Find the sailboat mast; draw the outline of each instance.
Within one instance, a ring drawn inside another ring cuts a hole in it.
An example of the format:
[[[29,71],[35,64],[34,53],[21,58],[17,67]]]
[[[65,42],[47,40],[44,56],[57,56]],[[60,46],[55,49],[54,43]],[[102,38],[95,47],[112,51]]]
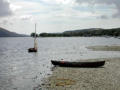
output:
[[[36,22],[35,24],[35,33],[34,44],[34,48],[37,49],[37,45],[36,38]]]
[[[35,24],[35,40],[36,38],[36,22]]]

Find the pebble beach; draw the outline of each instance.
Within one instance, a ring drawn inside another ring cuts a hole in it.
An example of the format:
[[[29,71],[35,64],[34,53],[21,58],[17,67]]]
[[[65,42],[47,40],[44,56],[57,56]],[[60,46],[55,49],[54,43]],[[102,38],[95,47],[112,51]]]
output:
[[[102,58],[104,60],[106,61],[105,65],[103,67],[95,68],[75,68],[67,67],[69,68],[63,67],[54,67],[52,75],[51,75],[47,78],[44,79],[44,83],[39,87],[38,88],[38,89],[47,90],[119,90],[120,88],[120,58]],[[107,49],[106,48],[106,46],[102,46],[102,47],[102,49],[100,49],[101,47],[101,46],[93,46],[95,47],[90,47],[90,49],[98,50],[98,47],[100,51],[101,50],[106,50],[108,49],[108,46]],[[116,46],[111,46],[111,50],[114,50],[119,51],[120,49],[120,47],[119,46],[115,47]],[[98,59],[94,59],[94,61],[96,61],[101,60],[99,57]],[[109,49],[108,51],[110,51],[110,47],[109,45]],[[88,59],[87,61],[89,61]],[[117,48],[119,49],[116,49]]]

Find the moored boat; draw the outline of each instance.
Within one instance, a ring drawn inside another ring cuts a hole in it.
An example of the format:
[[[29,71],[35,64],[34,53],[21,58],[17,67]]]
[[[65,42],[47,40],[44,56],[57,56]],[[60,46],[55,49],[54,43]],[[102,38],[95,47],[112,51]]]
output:
[[[28,52],[37,52],[37,49],[35,48],[30,48],[29,47]]]
[[[37,52],[38,50],[37,51],[37,47],[36,34],[36,23],[35,25],[35,29],[34,42],[34,48],[30,48],[29,47],[28,52]]]
[[[88,62],[90,61],[84,62],[75,62],[63,61],[59,61],[51,60],[51,63],[54,65],[65,67],[100,67],[104,65],[105,63],[105,61],[100,61]]]

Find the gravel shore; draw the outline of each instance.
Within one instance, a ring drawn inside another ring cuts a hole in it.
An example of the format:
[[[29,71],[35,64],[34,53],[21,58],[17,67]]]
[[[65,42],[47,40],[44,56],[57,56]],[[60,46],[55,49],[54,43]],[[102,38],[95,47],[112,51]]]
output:
[[[120,58],[109,58],[105,59],[102,59],[103,60],[107,61],[106,62],[104,66],[99,68],[75,68],[55,67],[51,76],[44,80],[44,83],[42,85],[40,90],[120,90]],[[89,49],[96,50],[114,51],[120,51],[120,46],[91,46],[93,47],[88,47]],[[101,60],[101,59],[97,59],[93,60],[96,61]],[[89,61],[88,59],[87,61]]]
[[[106,62],[105,66],[100,68],[71,68],[59,67],[55,67],[53,73],[50,77],[46,79],[42,87],[43,88],[45,88],[42,90],[119,90],[120,88],[120,58],[116,58],[112,59],[104,59]]]
[[[120,51],[120,46],[109,46],[105,45],[107,46],[92,46],[86,47],[89,49],[96,51]]]

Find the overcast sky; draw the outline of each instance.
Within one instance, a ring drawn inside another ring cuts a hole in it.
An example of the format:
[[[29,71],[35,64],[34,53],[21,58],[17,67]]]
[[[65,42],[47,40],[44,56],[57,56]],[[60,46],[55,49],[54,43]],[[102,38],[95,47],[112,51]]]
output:
[[[14,32],[20,33],[29,34],[32,32],[34,32],[34,26],[36,22],[37,24],[37,31],[38,33],[45,32],[62,32],[68,30],[80,29],[91,28],[113,28],[120,27],[120,0],[0,0],[0,27],[2,27]]]

